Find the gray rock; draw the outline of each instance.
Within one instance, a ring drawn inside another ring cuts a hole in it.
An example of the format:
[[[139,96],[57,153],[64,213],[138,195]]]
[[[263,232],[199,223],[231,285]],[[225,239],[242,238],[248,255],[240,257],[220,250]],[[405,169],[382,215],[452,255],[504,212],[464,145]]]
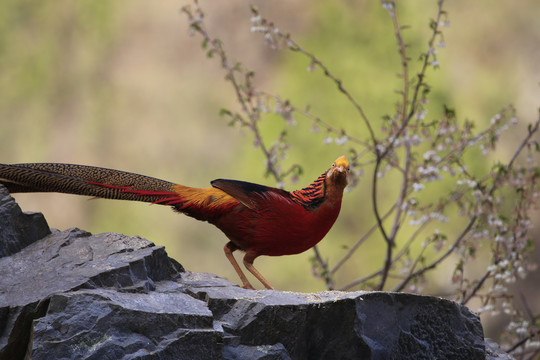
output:
[[[123,291],[148,292],[155,288],[154,282],[167,278],[172,274],[177,274],[176,264],[170,261],[163,247],[157,247],[149,241],[136,236],[130,237],[113,233],[106,233],[94,235],[76,228],[63,231],[54,231],[40,241],[33,243],[14,255],[0,259],[0,272],[3,276],[0,281],[0,307],[7,305],[22,306],[47,298],[56,293],[83,288],[101,288],[114,287]]]
[[[161,293],[153,291],[143,295],[136,293],[124,293],[108,289],[95,289],[93,290],[81,290],[51,296],[46,316],[34,321],[34,329],[32,359],[66,359],[81,358],[104,359],[208,359],[215,359],[221,357],[222,332],[214,329],[212,315],[205,303],[181,292],[169,293]]]
[[[498,344],[493,340],[488,338],[485,339],[486,355],[486,360],[513,360],[514,358],[502,350]]]
[[[152,243],[144,239],[109,233],[94,235],[78,229],[51,232],[46,226],[48,235],[37,241],[37,236],[43,232],[45,221],[34,221],[44,217],[40,216],[26,217],[4,187],[0,185],[0,198],[5,200],[0,206],[1,221],[9,226],[0,228],[0,253],[8,253],[14,249],[22,249],[13,255],[0,258],[0,338],[0,359],[22,359],[31,339],[32,321],[45,315],[51,295],[79,289],[104,288],[111,287],[124,292],[148,292],[155,288],[155,282],[171,277],[183,269],[178,263],[168,257],[163,247],[157,247]],[[23,222],[23,230],[19,231],[12,224],[17,224]],[[16,239],[20,239],[21,244],[17,244]],[[35,241],[28,246],[29,240]]]
[[[12,250],[19,246],[21,250],[0,260],[0,359],[22,359],[29,355],[33,359],[256,359],[486,359],[483,331],[478,316],[459,304],[439,298],[402,293],[329,291],[317,293],[300,293],[264,290],[245,290],[235,284],[211,274],[188,272],[166,254],[165,250],[144,239],[111,233],[92,235],[78,229],[56,231],[27,246],[18,245],[12,240],[8,245]],[[13,207],[14,201],[8,199],[0,207]],[[25,233],[36,232],[30,227]]]
[[[402,293],[370,292],[354,292],[350,293],[334,291],[307,294],[264,290],[247,292],[242,289],[207,288],[198,290],[194,295],[207,301],[216,319],[220,321],[227,335],[225,339],[225,354],[234,354],[238,346],[257,348],[267,345],[282,344],[287,351],[287,356],[294,359],[485,359],[482,327],[477,315],[456,303],[439,298]]]
[[[14,254],[30,244],[44,237],[50,233],[49,227],[43,215],[40,213],[27,212],[23,213],[18,205],[13,199],[5,187],[0,184],[0,258]]]

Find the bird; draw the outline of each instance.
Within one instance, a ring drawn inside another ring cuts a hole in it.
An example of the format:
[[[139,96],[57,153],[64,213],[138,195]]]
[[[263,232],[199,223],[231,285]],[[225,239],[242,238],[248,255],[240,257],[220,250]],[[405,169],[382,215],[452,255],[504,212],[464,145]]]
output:
[[[349,163],[344,155],[334,161],[332,166],[307,187],[291,192],[281,189],[238,180],[217,179],[210,182],[211,187],[203,188],[191,187],[151,177],[129,172],[93,166],[58,163],[38,163],[0,164],[0,181],[11,193],[32,192],[54,192],[89,196],[99,198],[139,201],[170,206],[176,211],[191,217],[214,225],[224,233],[228,240],[224,248],[224,253],[240,278],[243,288],[254,289],[237,262],[233,254],[237,250],[244,252],[243,265],[266,289],[275,289],[252,264],[258,256],[281,256],[301,253],[311,248],[321,241],[335,223],[341,208],[343,194],[348,181]]]

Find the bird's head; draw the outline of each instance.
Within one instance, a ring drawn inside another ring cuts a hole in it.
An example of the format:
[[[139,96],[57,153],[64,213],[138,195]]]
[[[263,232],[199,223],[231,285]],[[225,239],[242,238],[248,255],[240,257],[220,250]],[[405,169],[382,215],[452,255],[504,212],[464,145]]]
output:
[[[329,182],[331,184],[345,188],[348,182],[349,167],[349,163],[345,156],[342,156],[337,159],[333,163],[331,168],[327,171],[326,175]]]

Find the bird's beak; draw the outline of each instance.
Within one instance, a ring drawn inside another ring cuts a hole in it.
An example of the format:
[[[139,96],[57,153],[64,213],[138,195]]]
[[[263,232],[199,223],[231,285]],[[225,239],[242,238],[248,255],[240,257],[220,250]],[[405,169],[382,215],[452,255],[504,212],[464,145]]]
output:
[[[339,166],[329,170],[328,176],[330,176],[334,177],[339,174],[345,174],[346,172],[346,171],[345,167],[341,166]]]
[[[337,159],[336,158],[335,164],[338,165],[335,169],[336,170],[341,173],[345,173],[348,171],[349,165],[349,164],[345,156],[342,156]]]
[[[327,175],[335,181],[336,181],[345,185],[348,183],[348,172],[349,164],[344,156],[343,156],[335,160],[334,166],[330,169],[330,170]]]

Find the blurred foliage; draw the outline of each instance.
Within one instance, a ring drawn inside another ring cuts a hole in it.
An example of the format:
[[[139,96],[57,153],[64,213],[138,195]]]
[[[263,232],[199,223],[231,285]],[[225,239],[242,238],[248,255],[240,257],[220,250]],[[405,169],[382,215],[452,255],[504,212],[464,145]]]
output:
[[[188,36],[187,24],[178,11],[187,1],[165,1],[157,3],[134,1],[97,2],[88,0],[47,2],[4,0],[0,5],[0,162],[69,162],[103,166],[145,174],[188,185],[205,187],[213,178],[231,178],[276,185],[265,174],[265,159],[253,146],[251,135],[240,133],[218,114],[221,108],[235,108],[235,100],[217,62],[207,58],[198,41]],[[430,72],[428,81],[432,88],[428,113],[435,118],[442,113],[444,104],[457,109],[458,115],[484,125],[506,104],[512,102],[524,124],[536,118],[540,67],[540,28],[537,24],[540,2],[533,0],[522,1],[519,7],[509,0],[499,2],[454,0],[446,4],[452,26],[444,31],[446,48],[439,48],[440,70]],[[295,1],[269,4],[260,0],[253,2],[284,31],[290,31],[305,48],[319,56],[342,80],[361,102],[372,120],[394,112],[398,87],[399,58],[390,19],[378,1]],[[89,202],[72,196],[23,194],[16,197],[25,210],[43,211],[52,227],[65,228],[77,225],[93,232],[112,231],[140,235],[167,247],[168,253],[190,270],[215,272],[236,282],[236,275],[223,255],[224,236],[212,227],[178,215],[163,207],[98,200]],[[296,106],[305,106],[336,128],[358,129],[353,135],[364,140],[367,136],[354,110],[319,71],[308,72],[309,62],[304,58],[266,48],[259,34],[250,33],[249,8],[243,0],[225,2],[202,1],[214,31],[222,39],[229,54],[255,71],[258,86],[294,99]],[[304,171],[296,184],[284,184],[287,189],[304,187],[324,171],[337,156],[348,153],[349,145],[323,144],[328,134],[312,132],[312,122],[296,119],[296,125],[286,127],[292,146],[285,164],[301,163]],[[337,260],[373,220],[367,201],[370,179],[365,179],[345,197],[341,216],[320,247],[330,262]],[[324,284],[308,275],[311,252],[295,256],[257,259],[257,266],[276,288],[301,291],[324,290]],[[429,36],[429,19],[434,13],[436,1],[420,0],[400,5],[401,23],[410,25],[404,32],[412,54],[417,55]],[[363,253],[345,266],[343,283],[378,264],[383,254],[382,243],[365,243]],[[263,136],[272,139],[283,129],[283,119],[272,115],[262,123]],[[451,267],[440,269],[439,287],[426,291],[443,295],[450,276]],[[492,159],[506,156],[515,145],[511,140],[498,148]],[[490,161],[469,153],[470,160],[480,169],[492,167]]]

